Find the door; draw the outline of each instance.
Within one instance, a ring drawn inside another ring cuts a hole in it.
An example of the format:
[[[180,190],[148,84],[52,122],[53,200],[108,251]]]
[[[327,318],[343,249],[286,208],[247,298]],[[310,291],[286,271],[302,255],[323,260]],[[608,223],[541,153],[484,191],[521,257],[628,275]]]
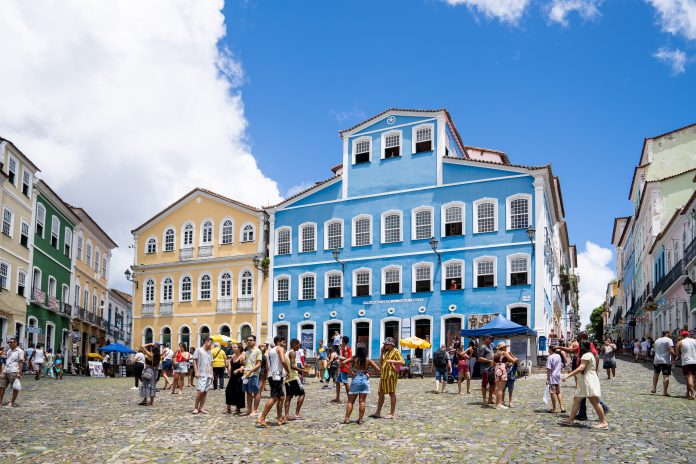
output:
[[[286,341],[288,341],[288,325],[286,324],[276,325],[276,336],[285,338]]]
[[[327,325],[327,331],[326,335],[327,339],[326,342],[329,346],[333,345],[333,339],[335,332],[342,336],[341,331],[341,323],[331,323]]]
[[[451,347],[455,342],[461,341],[462,318],[456,317],[451,317],[446,319],[445,320],[445,342],[447,347]]]
[[[356,335],[355,346],[361,343],[364,344],[368,352],[368,357],[370,352],[370,323],[365,321],[361,322],[356,322]]]
[[[521,359],[527,360],[528,344],[528,340],[525,338],[513,338],[510,342],[510,351],[516,356]],[[528,309],[525,307],[519,307],[510,309],[510,318],[512,322],[522,325],[527,326],[528,322]]]
[[[424,340],[431,342],[431,327],[430,320],[426,319],[420,319],[415,321],[415,336]],[[422,349],[419,348],[415,350],[415,357],[423,359],[423,355],[424,353]],[[427,362],[425,359],[422,361]]]
[[[398,347],[400,337],[399,330],[399,321],[386,321],[384,324],[384,334],[385,338],[390,337],[394,339]]]

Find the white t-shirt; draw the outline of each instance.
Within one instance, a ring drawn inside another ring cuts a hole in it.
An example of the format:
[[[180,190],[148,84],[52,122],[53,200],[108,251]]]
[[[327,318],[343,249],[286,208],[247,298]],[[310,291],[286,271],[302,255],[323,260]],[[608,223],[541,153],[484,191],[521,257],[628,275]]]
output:
[[[18,347],[13,350],[9,350],[6,355],[5,372],[8,373],[19,373],[21,368],[20,365],[23,365],[24,359],[24,351]]]
[[[139,352],[135,354],[134,361],[136,363],[144,363],[145,359],[145,355],[142,353]]]
[[[197,348],[195,352],[193,357],[197,362],[198,373],[199,377],[206,377],[213,378],[212,357],[211,352],[206,350],[202,348]]]
[[[641,351],[646,352],[648,352],[650,348],[650,343],[646,340],[640,342]]]
[[[172,360],[173,355],[173,351],[171,349],[165,348],[165,351],[163,355],[164,360]]]
[[[103,358],[103,362],[106,363],[110,363],[110,355],[106,354]]]
[[[667,337],[661,337],[655,341],[654,346],[655,353],[654,358],[654,364],[671,364],[672,360],[672,357],[669,349],[674,346],[672,339]]]
[[[45,361],[45,357],[43,349],[35,349],[33,353],[34,357],[33,358],[33,362],[37,364],[43,364]]]

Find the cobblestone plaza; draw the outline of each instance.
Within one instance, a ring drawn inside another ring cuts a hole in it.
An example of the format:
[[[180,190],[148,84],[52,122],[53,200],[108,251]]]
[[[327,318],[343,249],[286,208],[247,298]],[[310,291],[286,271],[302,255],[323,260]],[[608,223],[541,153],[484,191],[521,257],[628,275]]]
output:
[[[541,376],[517,380],[513,410],[495,410],[481,405],[480,382],[473,382],[471,395],[455,396],[456,385],[449,385],[446,394],[435,395],[433,379],[399,381],[399,400],[396,420],[367,419],[364,425],[339,425],[345,405],[329,404],[333,390],[323,390],[317,380],[309,383],[303,412],[306,418],[281,427],[256,428],[253,419],[224,415],[224,392],[210,391],[207,405],[211,415],[191,415],[194,391],[188,387],[184,395],[159,394],[154,407],[137,407],[138,393],[130,389],[133,379],[66,378],[62,381],[25,379],[17,409],[0,408],[3,432],[0,436],[0,462],[302,462],[566,462],[671,462],[694,462],[696,458],[696,402],[684,400],[685,385],[672,379],[669,398],[649,394],[652,371],[645,366],[619,361],[616,380],[602,380],[603,398],[610,407],[610,431],[596,431],[589,428],[593,420],[572,429],[558,426],[559,416],[546,413],[542,395],[546,379]],[[566,408],[574,390],[570,381],[563,389]],[[367,415],[373,411],[377,398],[374,392],[368,399]],[[372,379],[372,391],[377,391],[377,381]]]

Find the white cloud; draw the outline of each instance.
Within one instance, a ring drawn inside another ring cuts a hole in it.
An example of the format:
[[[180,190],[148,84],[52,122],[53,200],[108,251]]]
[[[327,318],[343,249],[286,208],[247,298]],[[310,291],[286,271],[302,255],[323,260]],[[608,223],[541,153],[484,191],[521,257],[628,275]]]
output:
[[[446,0],[448,4],[455,6],[461,5],[465,5],[471,10],[482,14],[488,18],[494,18],[512,24],[516,24],[522,16],[526,8],[529,4],[531,0]]]
[[[368,117],[366,113],[355,104],[354,104],[352,109],[344,111],[332,110],[328,113],[335,118],[338,123],[344,125],[357,123],[364,120]]]
[[[305,190],[306,190],[315,185],[315,183],[313,182],[304,182],[293,186],[288,189],[284,196],[284,198],[289,198]]]
[[[32,2],[10,1],[0,3],[0,55],[3,61],[0,76],[0,132],[11,140],[42,169],[41,175],[66,201],[84,207],[120,245],[111,266],[117,279],[130,262],[130,230],[196,185],[205,187],[248,203],[263,205],[280,200],[278,186],[259,170],[246,139],[247,124],[241,95],[237,87],[243,78],[242,67],[228,51],[217,46],[226,33],[221,1],[86,2],[70,0],[61,2]],[[126,288],[122,279],[111,283]]]
[[[696,0],[647,0],[658,12],[660,24],[663,30],[674,35],[681,35],[690,40],[696,40]]]
[[[583,328],[589,323],[590,315],[593,309],[602,304],[605,300],[607,284],[615,277],[615,272],[610,266],[612,258],[612,253],[611,249],[603,247],[588,240],[585,245],[585,249],[578,256],[579,292],[579,303],[580,307],[581,321]]]
[[[673,75],[678,75],[684,73],[687,59],[686,54],[682,51],[678,49],[670,50],[661,47],[653,56],[660,61],[669,65]]]
[[[568,15],[573,12],[577,12],[584,20],[589,20],[597,17],[600,15],[599,8],[603,0],[552,0],[548,7],[548,16],[551,21],[562,24],[564,26],[568,26]]]

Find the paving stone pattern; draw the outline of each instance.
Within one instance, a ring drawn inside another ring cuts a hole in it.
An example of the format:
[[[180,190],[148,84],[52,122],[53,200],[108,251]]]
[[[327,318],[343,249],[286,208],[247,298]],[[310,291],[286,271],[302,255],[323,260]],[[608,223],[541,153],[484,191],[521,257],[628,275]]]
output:
[[[399,400],[396,420],[368,420],[363,424],[339,425],[345,406],[328,403],[334,390],[322,390],[316,379],[308,384],[304,412],[306,419],[282,427],[256,428],[253,419],[223,415],[224,392],[210,391],[207,404],[210,415],[192,415],[194,389],[188,388],[183,396],[160,392],[154,407],[137,406],[138,392],[130,390],[132,379],[98,379],[67,377],[62,382],[25,380],[17,408],[0,407],[0,462],[73,462],[138,463],[201,462],[210,463],[295,462],[366,463],[370,462],[423,463],[443,462],[530,463],[547,462],[638,463],[677,463],[696,462],[696,402],[684,399],[685,385],[673,381],[669,398],[649,394],[652,373],[641,366],[619,360],[616,380],[602,380],[603,397],[612,410],[609,415],[610,431],[595,431],[588,427],[595,422],[592,413],[589,422],[573,429],[557,426],[560,416],[546,413],[542,397],[546,377],[539,375],[516,382],[514,409],[495,410],[481,405],[480,382],[474,381],[471,395],[455,395],[456,385],[449,385],[446,394],[435,395],[433,379],[403,380],[398,383]],[[567,408],[574,391],[571,380],[563,389]],[[373,412],[377,394],[368,397],[368,414]],[[372,392],[377,390],[377,379],[371,379]]]

